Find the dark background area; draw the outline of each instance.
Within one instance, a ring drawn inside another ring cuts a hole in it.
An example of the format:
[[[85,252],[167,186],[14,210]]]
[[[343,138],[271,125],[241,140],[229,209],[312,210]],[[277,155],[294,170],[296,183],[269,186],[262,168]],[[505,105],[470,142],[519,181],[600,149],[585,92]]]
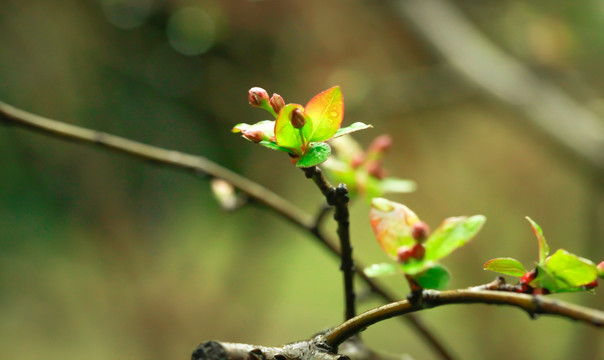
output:
[[[0,15],[0,99],[30,112],[159,146],[207,157],[270,188],[313,214],[323,201],[315,186],[281,154],[254,145],[229,132],[235,123],[262,121],[266,114],[247,105],[247,89],[257,85],[282,95],[287,102],[306,103],[314,94],[338,83],[342,87],[346,109],[345,125],[361,120],[375,127],[354,137],[366,147],[377,134],[390,133],[395,143],[385,162],[392,175],[417,181],[418,192],[388,197],[406,204],[434,228],[447,216],[483,214],[489,219],[477,239],[444,261],[453,274],[452,289],[489,282],[495,275],[481,270],[486,259],[502,256],[516,257],[528,267],[537,259],[537,243],[524,216],[529,215],[541,225],[552,249],[563,248],[596,261],[604,260],[602,182],[595,171],[534,127],[529,118],[487,95],[467,80],[381,1],[87,0],[2,0]],[[341,322],[343,306],[339,263],[307,235],[266,211],[253,206],[225,214],[213,199],[208,183],[180,172],[161,168],[102,150],[64,142],[17,128],[0,127],[0,346],[5,359],[187,359],[197,343],[210,339],[272,346],[304,338]],[[604,117],[604,4],[600,1],[491,1],[465,1],[454,3],[489,39],[593,112]],[[532,322],[525,313],[509,308],[474,305],[445,307],[422,312],[421,317],[450,348],[463,359],[536,359],[596,358],[604,356],[602,332],[567,320],[544,317]],[[373,348],[426,360],[436,356],[409,327],[393,319],[370,328],[363,336]],[[358,200],[352,207],[352,238],[356,256],[366,263],[385,261],[369,227],[367,203]],[[595,294],[565,294],[558,298],[602,309],[603,290]],[[402,278],[383,279],[403,297],[407,290]],[[378,305],[377,300],[360,304],[362,310]]]

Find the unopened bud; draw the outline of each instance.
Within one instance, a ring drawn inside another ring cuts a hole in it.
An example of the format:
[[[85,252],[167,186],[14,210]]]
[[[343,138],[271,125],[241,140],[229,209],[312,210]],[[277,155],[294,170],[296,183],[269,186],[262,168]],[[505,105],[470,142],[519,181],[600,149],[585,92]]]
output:
[[[411,248],[407,246],[402,246],[397,249],[397,260],[400,262],[405,263],[409,261],[411,259],[412,255],[412,248]]]
[[[385,134],[379,136],[374,139],[370,146],[368,150],[368,152],[376,152],[378,153],[387,151],[391,146],[392,144],[392,139],[389,135]]]
[[[299,129],[300,129],[305,125],[306,121],[303,112],[298,108],[297,108],[292,111],[291,116],[291,123],[294,128]]]
[[[258,143],[264,140],[265,136],[263,132],[259,130],[243,130],[242,133],[243,137],[255,143]]]
[[[365,160],[365,154],[362,152],[360,152],[355,155],[354,156],[351,161],[351,166],[355,169],[362,165]]]
[[[386,171],[383,167],[381,162],[377,161],[372,161],[367,164],[367,172],[374,177],[378,179],[382,179],[387,175]]]
[[[534,269],[530,271],[525,273],[521,278],[520,281],[520,283],[524,284],[528,284],[535,279],[538,270]]]
[[[411,250],[411,255],[414,259],[419,260],[423,259],[425,255],[426,250],[424,246],[423,245],[418,243],[413,246]]]
[[[599,277],[603,277],[604,279],[604,260],[597,265],[597,269],[598,271]]]
[[[598,280],[596,279],[591,282],[587,284],[583,285],[583,288],[588,289],[593,289],[597,287],[598,285]]]
[[[274,93],[270,99],[269,102],[274,111],[278,114],[280,111],[285,105],[284,99],[278,94]]]
[[[429,227],[426,223],[422,221],[418,221],[412,225],[411,230],[412,237],[419,243],[423,243],[428,237],[430,233],[430,231]]]
[[[252,106],[257,107],[262,107],[263,103],[269,101],[269,97],[267,91],[262,88],[258,87],[254,87],[249,90],[248,95],[248,101]]]

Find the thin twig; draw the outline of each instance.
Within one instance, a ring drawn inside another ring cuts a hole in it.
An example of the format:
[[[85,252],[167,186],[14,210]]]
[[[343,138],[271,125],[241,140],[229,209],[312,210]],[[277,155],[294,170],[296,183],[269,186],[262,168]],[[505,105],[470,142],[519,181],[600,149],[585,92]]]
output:
[[[420,302],[413,304],[407,300],[396,302],[370,310],[334,328],[323,337],[327,346],[336,348],[347,339],[371,325],[390,318],[438,306],[453,304],[473,304],[477,303],[484,304],[507,305],[519,308],[527,312],[534,319],[539,314],[561,316],[572,320],[581,321],[596,327],[604,327],[604,312],[568,303],[555,299],[550,299],[540,295],[517,294],[508,292],[466,289],[468,290],[434,291],[424,291]]]
[[[204,158],[148,145],[127,139],[45,118],[16,108],[0,101],[0,122],[20,127],[64,140],[91,145],[110,150],[158,165],[186,171],[196,176],[204,174],[204,178],[217,178],[222,179],[230,183],[250,199],[281,216],[300,228],[310,233],[319,243],[323,245],[334,255],[340,257],[340,251],[333,241],[324,235],[316,228],[312,217],[278,195],[250,180]],[[453,359],[440,340],[435,337],[417,317],[409,315],[403,318],[412,326],[433,350],[440,354],[442,359]],[[364,267],[356,261],[357,267],[357,273],[371,289],[389,303],[393,302],[397,299],[384,288],[368,277],[361,271]]]
[[[343,274],[345,306],[345,320],[353,318],[356,314],[356,310],[354,286],[354,280],[355,268],[352,256],[352,248],[350,240],[350,226],[348,205],[349,201],[349,196],[348,191],[345,185],[340,183],[336,189],[332,186],[317,166],[303,169],[307,178],[311,178],[326,198],[327,204],[335,208],[334,218],[338,224],[337,228],[337,232],[340,242],[341,270]]]

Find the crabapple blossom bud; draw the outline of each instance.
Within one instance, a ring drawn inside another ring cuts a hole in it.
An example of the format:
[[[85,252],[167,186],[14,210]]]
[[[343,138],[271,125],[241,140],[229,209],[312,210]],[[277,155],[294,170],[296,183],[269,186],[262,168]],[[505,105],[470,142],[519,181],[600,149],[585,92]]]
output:
[[[263,88],[257,87],[253,87],[249,90],[248,95],[248,101],[252,106],[257,107],[262,107],[263,103],[269,101],[269,97],[267,92]]]
[[[411,259],[412,255],[412,248],[411,248],[407,246],[402,246],[397,249],[397,260],[404,263],[409,261]]]
[[[418,221],[412,225],[411,230],[412,237],[419,243],[423,243],[428,237],[430,233],[430,231],[429,227],[426,223],[422,221]]]
[[[359,152],[352,157],[351,162],[351,166],[355,169],[362,165],[365,160],[365,155],[363,152]]]
[[[374,177],[381,180],[382,179],[386,176],[386,171],[383,167],[381,162],[379,161],[372,161],[367,164],[367,172]]]
[[[279,113],[280,111],[285,105],[284,99],[278,94],[274,93],[270,99],[269,102],[271,106],[276,113]]]
[[[298,108],[297,108],[292,111],[291,116],[291,123],[293,127],[297,129],[300,129],[305,125],[306,121],[303,112]]]
[[[259,130],[244,130],[243,132],[242,130],[242,135],[247,139],[255,143],[259,143],[259,142],[263,141],[265,136],[263,132]]]
[[[368,150],[368,152],[373,152],[378,153],[387,151],[391,146],[392,144],[392,139],[389,135],[385,134],[379,136],[374,139],[370,146]]]
[[[593,289],[597,287],[598,285],[598,280],[596,279],[591,282],[587,284],[583,285],[583,288],[588,289]]]
[[[599,277],[604,277],[604,260],[597,265],[597,269],[598,271]]]
[[[415,259],[420,260],[424,258],[426,250],[424,246],[423,245],[418,243],[413,246],[411,250],[411,256]]]
[[[537,274],[537,270],[535,269],[532,270],[527,272],[521,277],[520,282],[520,283],[524,284],[528,284],[535,279],[535,278]]]
[[[533,294],[536,295],[546,295],[550,293],[550,291],[546,288],[537,288],[533,290]]]

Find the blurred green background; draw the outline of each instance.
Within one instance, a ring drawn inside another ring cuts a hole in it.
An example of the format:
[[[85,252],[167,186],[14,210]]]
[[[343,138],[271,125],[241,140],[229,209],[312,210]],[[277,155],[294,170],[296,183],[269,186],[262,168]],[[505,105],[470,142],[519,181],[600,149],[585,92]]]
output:
[[[234,123],[262,121],[266,114],[247,105],[247,90],[254,85],[282,95],[287,102],[305,103],[313,95],[333,85],[342,85],[346,108],[345,124],[363,120],[375,127],[354,137],[366,147],[377,134],[390,133],[395,143],[385,162],[392,175],[418,181],[417,193],[389,197],[406,204],[434,228],[445,216],[485,214],[489,221],[474,242],[444,261],[453,273],[452,287],[465,287],[492,281],[494,274],[481,271],[484,261],[496,256],[514,256],[528,266],[537,256],[537,245],[524,216],[529,215],[542,226],[553,250],[561,247],[596,261],[604,260],[602,181],[593,172],[529,124],[529,119],[494,101],[464,79],[380,1],[90,0],[2,0],[0,15],[0,100],[38,114],[168,148],[205,156],[274,190],[312,214],[319,208],[323,197],[282,154],[254,146],[229,132]],[[5,359],[186,359],[197,344],[210,339],[270,346],[301,339],[340,322],[343,312],[339,263],[308,235],[263,209],[249,206],[232,213],[221,212],[204,180],[101,150],[64,142],[17,128],[0,127],[0,347]],[[459,0],[456,4],[494,42],[604,118],[604,2],[596,0],[582,1],[483,1]],[[548,316],[532,322],[526,314],[511,308],[476,305],[443,307],[420,313],[424,320],[461,359],[603,358],[604,354],[602,331]],[[407,325],[393,319],[370,328],[363,335],[371,347],[424,360],[437,357]],[[368,264],[385,260],[369,228],[367,204],[360,200],[352,207],[352,238],[356,256]],[[603,309],[604,290],[595,294],[560,295],[562,299]],[[407,290],[402,279],[384,279],[402,298]],[[380,304],[376,299],[360,304],[362,310]]]

